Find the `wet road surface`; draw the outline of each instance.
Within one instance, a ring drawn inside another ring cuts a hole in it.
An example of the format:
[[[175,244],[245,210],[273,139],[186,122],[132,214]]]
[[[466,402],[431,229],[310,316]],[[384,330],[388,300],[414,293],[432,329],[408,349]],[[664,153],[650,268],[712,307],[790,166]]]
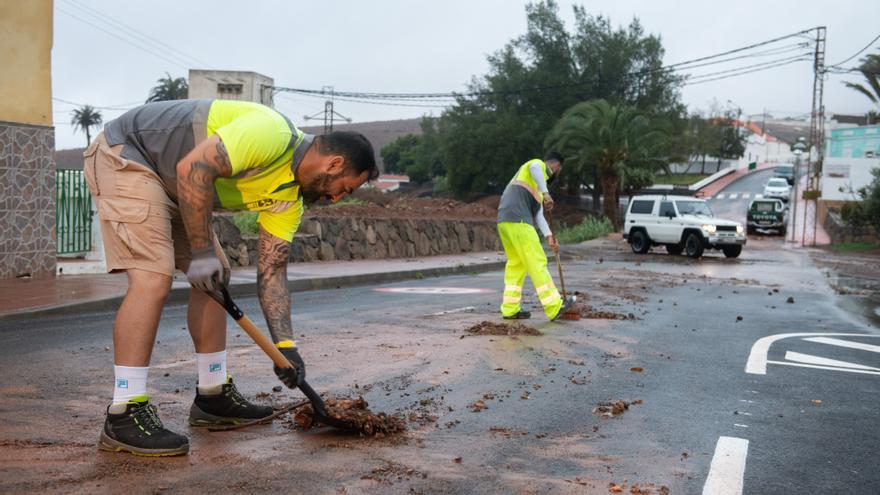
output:
[[[294,428],[287,419],[238,431],[212,433],[185,426],[197,373],[182,306],[166,309],[152,361],[150,392],[167,426],[190,436],[192,449],[186,458],[150,459],[96,451],[94,446],[112,386],[111,313],[0,323],[0,365],[5,379],[0,390],[0,491],[151,493],[159,492],[442,493],[607,493],[616,487],[628,493],[698,493],[721,472],[712,462],[720,445],[744,446],[743,493],[831,493],[879,485],[874,454],[880,403],[880,363],[880,331],[868,321],[841,309],[841,300],[803,250],[786,249],[780,241],[750,241],[739,260],[712,253],[699,260],[667,255],[661,247],[644,256],[633,255],[621,242],[606,241],[588,248],[566,248],[565,285],[596,309],[636,319],[547,322],[528,283],[524,299],[540,336],[472,336],[463,330],[484,320],[499,321],[500,272],[293,294],[294,322],[313,387],[336,394],[363,394],[373,410],[405,415],[410,431],[398,437],[371,439]],[[272,392],[276,382],[269,360],[230,322],[230,369],[244,394],[278,406],[300,398],[295,391]],[[805,336],[783,337],[755,350],[756,343],[769,336],[791,333],[858,334],[808,342]],[[630,409],[608,419],[594,410],[601,402],[627,400]],[[242,309],[264,328],[256,298],[239,300]],[[763,362],[765,373],[747,372],[747,362]]]

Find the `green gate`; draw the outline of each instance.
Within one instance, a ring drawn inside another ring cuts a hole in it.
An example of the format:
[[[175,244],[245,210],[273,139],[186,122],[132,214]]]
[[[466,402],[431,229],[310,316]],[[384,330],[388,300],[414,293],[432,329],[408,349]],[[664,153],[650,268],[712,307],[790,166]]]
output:
[[[83,253],[91,251],[92,200],[91,195],[85,181],[83,171],[79,170],[56,170],[56,225],[57,255]]]

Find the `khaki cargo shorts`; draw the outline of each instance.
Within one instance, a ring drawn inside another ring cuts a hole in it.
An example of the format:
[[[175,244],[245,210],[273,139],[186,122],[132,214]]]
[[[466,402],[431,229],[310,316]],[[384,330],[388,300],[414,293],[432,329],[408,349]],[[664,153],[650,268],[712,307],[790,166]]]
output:
[[[108,146],[104,133],[100,133],[84,153],[84,175],[95,202],[100,221],[108,272],[138,269],[173,276],[175,268],[186,270],[191,259],[190,246],[178,208],[169,196],[158,174],[147,166],[120,156],[123,145]],[[229,265],[216,237],[212,232],[215,250],[228,271]]]

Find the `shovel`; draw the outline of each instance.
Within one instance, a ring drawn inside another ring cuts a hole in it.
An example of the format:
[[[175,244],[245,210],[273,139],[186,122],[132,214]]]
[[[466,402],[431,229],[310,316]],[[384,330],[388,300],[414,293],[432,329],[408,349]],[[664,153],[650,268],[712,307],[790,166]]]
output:
[[[555,256],[558,269],[563,301],[567,296],[565,288],[563,273],[560,256],[557,248]],[[576,311],[571,309],[559,316],[560,319],[567,320],[580,320],[582,316]],[[551,211],[547,211],[547,215],[552,228],[553,223]]]
[[[238,324],[272,360],[278,368],[290,368],[291,364],[274,345],[239,308],[232,299],[226,287],[221,288],[222,301],[215,292],[208,294],[217,301]],[[315,422],[324,424],[339,429],[354,432],[360,431],[356,425],[351,422],[334,418],[327,414],[325,404],[319,395],[304,379],[298,387],[311,403],[314,413]]]

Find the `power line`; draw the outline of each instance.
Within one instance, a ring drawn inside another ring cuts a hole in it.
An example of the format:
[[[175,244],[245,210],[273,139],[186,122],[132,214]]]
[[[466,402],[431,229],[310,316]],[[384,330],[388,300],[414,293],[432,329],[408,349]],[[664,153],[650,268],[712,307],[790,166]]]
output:
[[[696,80],[718,75],[731,73],[753,68],[764,67],[769,68],[776,67],[799,61],[809,60],[806,54],[799,54],[801,55],[768,61],[763,63],[750,65],[727,70],[714,72],[712,73],[700,74],[693,76],[685,76],[692,80]]]
[[[775,51],[779,53],[803,47],[803,43],[781,47],[756,53],[695,65],[696,63],[719,58],[775,43],[782,40],[794,37],[800,37],[819,28],[811,28],[805,30],[716,54],[689,60],[665,66],[645,69],[624,74],[623,77],[639,76],[657,72],[665,72],[672,73],[678,70],[686,70],[702,66],[718,64],[741,58],[771,54]],[[580,81],[569,83],[562,83],[554,85],[499,91],[474,91],[457,93],[453,92],[441,93],[389,93],[367,92],[352,92],[338,91],[334,95],[339,98],[370,99],[423,99],[454,98],[514,94],[535,91],[543,91],[580,86],[593,83],[595,81]],[[285,91],[308,95],[316,95],[324,93],[318,90],[299,88],[272,87],[277,92]]]
[[[685,86],[705,83],[730,78],[742,75],[761,71],[794,63],[801,61],[807,61],[811,59],[807,58],[798,58],[789,61],[745,71],[718,77],[698,80],[693,82],[688,81],[684,83]]]
[[[870,47],[876,42],[880,39],[880,34],[875,38],[860,50],[851,56],[844,60],[836,64],[832,64],[832,65],[828,67],[839,68],[839,66],[848,62],[862,53]]]
[[[71,6],[77,8],[85,14],[100,17],[105,22],[117,29],[121,29],[125,35],[131,35],[141,38],[141,42],[153,48],[158,48],[170,52],[170,55],[191,66],[200,65],[209,69],[209,64],[207,64],[197,58],[186,53],[173,46],[167,44],[109,15],[76,0],[63,0]]]
[[[118,110],[122,111],[130,109],[140,105],[140,102],[133,102],[131,103],[112,106],[96,106],[92,105],[93,109],[110,110]],[[52,97],[52,100],[62,103],[73,105],[80,107],[87,105],[55,97]]]
[[[107,34],[141,50],[177,66],[188,69],[188,66],[165,56],[150,49],[135,43],[132,40],[107,30],[100,26],[75,14],[74,14],[63,9],[60,5],[55,5],[58,11],[95,28]]]

